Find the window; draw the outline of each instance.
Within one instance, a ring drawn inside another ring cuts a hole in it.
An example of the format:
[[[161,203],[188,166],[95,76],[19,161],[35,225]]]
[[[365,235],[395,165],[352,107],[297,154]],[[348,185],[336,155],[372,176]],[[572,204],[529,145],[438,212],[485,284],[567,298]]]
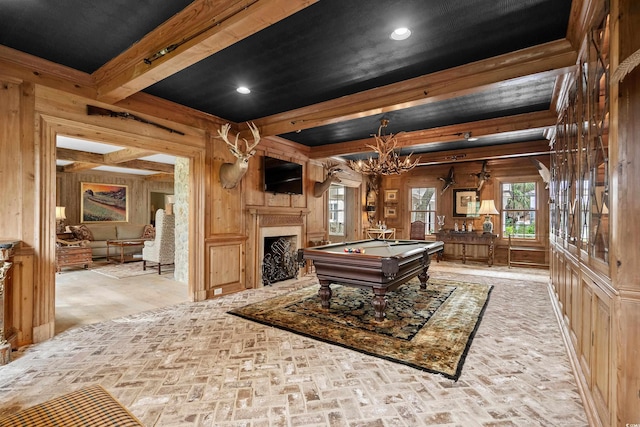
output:
[[[410,197],[410,208],[411,218],[410,222],[421,221],[425,223],[425,230],[427,234],[432,234],[435,229],[436,207],[436,188],[411,188]]]
[[[518,182],[516,183],[502,183],[501,187],[502,191],[502,232],[505,237],[510,235],[516,238],[529,239],[536,239],[537,199],[537,186],[535,182]]]
[[[329,189],[329,234],[343,236],[345,235],[345,187],[341,185],[332,184]]]

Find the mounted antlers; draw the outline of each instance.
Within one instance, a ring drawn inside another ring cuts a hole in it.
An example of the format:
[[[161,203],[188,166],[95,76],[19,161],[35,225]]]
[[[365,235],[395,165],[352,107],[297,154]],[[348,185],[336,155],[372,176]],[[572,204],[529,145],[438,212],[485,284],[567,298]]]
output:
[[[246,139],[242,138],[245,143],[245,151],[243,152],[238,146],[239,133],[236,135],[234,143],[231,143],[228,138],[228,133],[231,127],[229,122],[221,127],[218,131],[219,136],[223,139],[228,146],[230,151],[237,159],[234,163],[223,163],[220,168],[220,181],[223,188],[228,189],[235,188],[247,171],[249,159],[255,154],[255,148],[258,144],[260,140],[259,129],[252,123],[247,123],[255,141],[251,146]]]
[[[344,169],[338,164],[327,164],[326,167],[328,168],[327,177],[323,182],[315,182],[314,187],[314,197],[318,198],[322,196],[326,190],[330,187],[331,183],[336,182],[341,182],[341,179],[336,175]]]

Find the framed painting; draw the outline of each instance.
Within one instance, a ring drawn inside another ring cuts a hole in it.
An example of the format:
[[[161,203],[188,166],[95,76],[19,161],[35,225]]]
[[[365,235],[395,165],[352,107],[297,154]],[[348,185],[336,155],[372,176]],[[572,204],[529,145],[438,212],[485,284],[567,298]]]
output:
[[[129,210],[128,197],[128,186],[122,185],[81,182],[81,201],[80,218],[82,223],[103,222],[127,222]]]
[[[395,206],[385,206],[384,210],[384,214],[385,218],[396,218],[397,216],[397,210]]]
[[[398,192],[397,188],[392,190],[385,190],[384,197],[384,202],[396,203],[398,199]]]
[[[475,189],[454,189],[453,192],[454,201],[453,206],[453,217],[477,217],[479,216],[478,212],[480,204],[479,192]]]

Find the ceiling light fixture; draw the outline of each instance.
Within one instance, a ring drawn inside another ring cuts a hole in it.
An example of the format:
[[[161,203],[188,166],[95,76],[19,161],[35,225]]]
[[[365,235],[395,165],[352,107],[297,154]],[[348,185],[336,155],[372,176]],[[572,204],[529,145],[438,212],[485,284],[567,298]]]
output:
[[[408,171],[414,168],[418,163],[420,159],[411,160],[412,153],[407,156],[404,160],[401,160],[396,148],[398,143],[397,137],[392,134],[386,135],[382,135],[382,129],[388,125],[389,120],[382,119],[377,135],[372,134],[376,142],[375,146],[366,144],[370,148],[377,154],[377,158],[370,157],[365,162],[364,160],[354,161],[350,160],[349,165],[352,169],[360,173],[368,175],[387,175],[400,174]]]
[[[410,37],[411,33],[409,29],[405,27],[395,29],[391,34],[390,37],[393,40],[398,40],[396,41],[404,40]]]
[[[252,91],[250,89],[244,86],[241,86],[236,89],[237,91],[238,92],[242,94],[248,94]]]
[[[470,132],[465,132],[463,135],[466,140],[471,142],[476,141],[479,139],[475,137],[472,137],[472,133]]]

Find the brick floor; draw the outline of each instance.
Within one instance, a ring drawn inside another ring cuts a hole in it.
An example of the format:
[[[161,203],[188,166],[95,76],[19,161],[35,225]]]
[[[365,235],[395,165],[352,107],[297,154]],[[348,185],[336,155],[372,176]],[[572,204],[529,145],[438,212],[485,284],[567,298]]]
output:
[[[316,279],[310,276],[199,303],[186,302],[109,321],[69,329],[46,342],[23,348],[13,354],[14,361],[0,368],[0,415],[7,414],[90,384],[100,383],[148,426],[432,426],[586,426],[587,421],[549,297],[547,271],[433,263],[430,276],[495,285],[489,302],[458,382],[228,315],[227,310],[307,286]]]

